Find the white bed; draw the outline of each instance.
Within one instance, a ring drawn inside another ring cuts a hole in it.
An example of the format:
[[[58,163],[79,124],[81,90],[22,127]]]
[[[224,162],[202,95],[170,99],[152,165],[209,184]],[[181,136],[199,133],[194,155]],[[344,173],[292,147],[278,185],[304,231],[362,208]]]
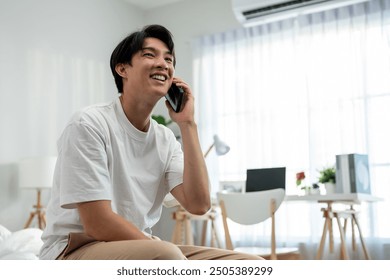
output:
[[[38,258],[39,251],[43,243],[41,239],[42,232],[43,231],[37,228],[31,228],[23,229],[18,231],[12,232],[0,224],[0,260],[37,260]]]

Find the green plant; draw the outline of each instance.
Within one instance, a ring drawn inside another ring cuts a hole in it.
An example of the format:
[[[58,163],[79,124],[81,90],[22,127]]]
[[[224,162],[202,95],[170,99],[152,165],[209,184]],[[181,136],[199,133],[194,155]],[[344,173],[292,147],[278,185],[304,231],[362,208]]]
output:
[[[165,126],[167,126],[173,122],[174,121],[170,120],[167,121],[164,116],[160,115],[152,115],[152,120],[153,118],[156,122]]]
[[[322,170],[319,171],[320,175],[319,178],[319,182],[322,183],[336,183],[336,171],[334,167],[327,167]]]
[[[152,119],[156,121],[159,124],[163,125],[167,127],[172,123],[174,122],[171,120],[166,120],[164,116],[160,115],[152,115]],[[179,135],[175,135],[176,139],[178,140],[182,137]]]

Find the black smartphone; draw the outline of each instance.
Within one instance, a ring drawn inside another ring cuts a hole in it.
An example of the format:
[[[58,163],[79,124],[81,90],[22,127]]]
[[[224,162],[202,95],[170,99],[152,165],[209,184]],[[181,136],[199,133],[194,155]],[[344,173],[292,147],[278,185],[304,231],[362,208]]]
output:
[[[179,112],[181,109],[182,104],[183,100],[184,92],[183,88],[176,86],[173,82],[172,85],[165,96],[171,106],[175,112]]]

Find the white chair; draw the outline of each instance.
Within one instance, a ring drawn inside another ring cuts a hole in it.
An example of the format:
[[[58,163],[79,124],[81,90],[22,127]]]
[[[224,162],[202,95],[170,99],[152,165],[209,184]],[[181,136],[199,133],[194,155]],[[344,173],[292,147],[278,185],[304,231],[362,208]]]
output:
[[[226,248],[232,250],[259,255],[264,258],[273,260],[280,259],[301,259],[298,247],[296,248],[276,247],[275,218],[275,213],[284,199],[285,193],[283,189],[278,188],[270,190],[254,192],[240,193],[221,192],[217,193],[218,200],[220,204],[222,215],[225,234]],[[229,229],[228,219],[240,225],[255,225],[263,222],[269,219],[271,217],[271,247],[240,247],[234,248]]]

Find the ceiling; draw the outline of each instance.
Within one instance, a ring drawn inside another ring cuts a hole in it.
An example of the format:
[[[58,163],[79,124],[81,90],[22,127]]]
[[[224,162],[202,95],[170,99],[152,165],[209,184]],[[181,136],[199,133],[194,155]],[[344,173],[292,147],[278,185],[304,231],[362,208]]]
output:
[[[153,9],[154,8],[163,6],[174,3],[178,2],[182,2],[186,0],[123,0],[143,10]]]

